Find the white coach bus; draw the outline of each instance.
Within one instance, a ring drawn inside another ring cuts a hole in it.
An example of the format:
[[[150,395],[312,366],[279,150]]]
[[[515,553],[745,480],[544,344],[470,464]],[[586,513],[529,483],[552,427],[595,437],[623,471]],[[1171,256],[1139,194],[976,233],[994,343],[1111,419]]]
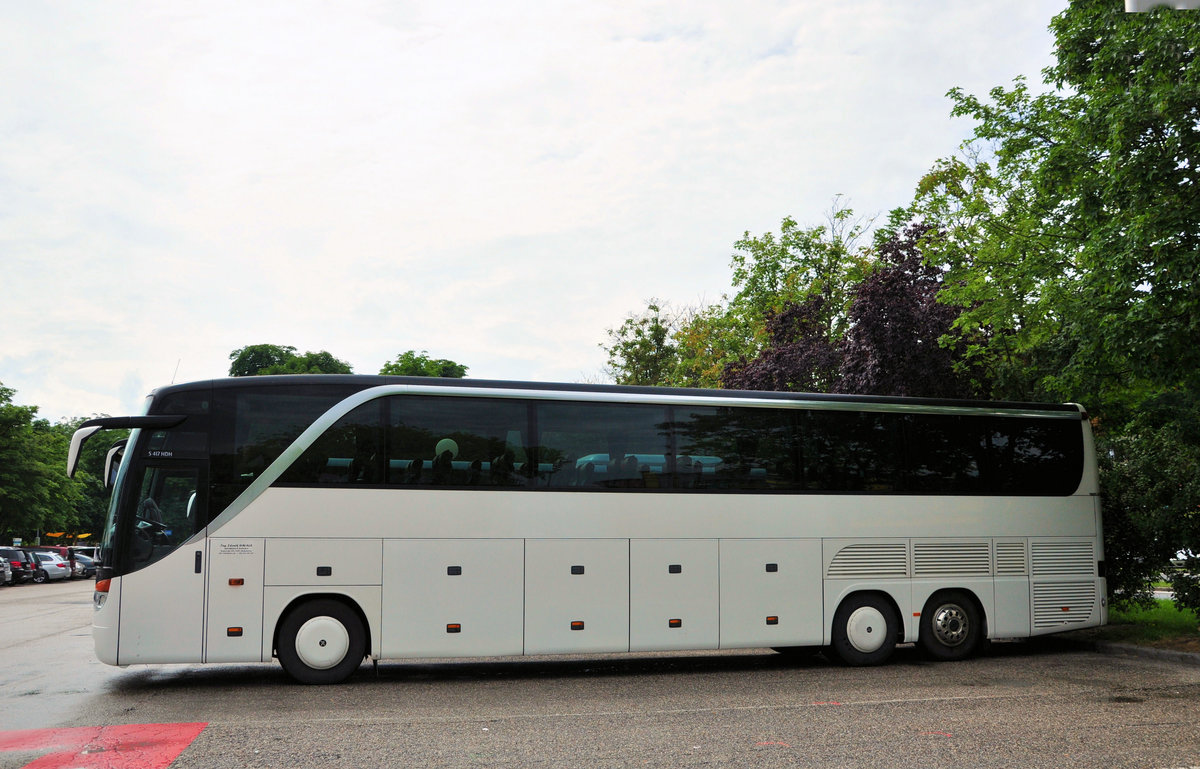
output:
[[[116,472],[95,594],[94,638],[97,657],[109,664],[278,661],[299,682],[332,683],[345,679],[366,659],[707,649],[827,647],[849,665],[881,664],[899,643],[916,642],[937,659],[970,655],[984,638],[1017,638],[1103,624],[1107,614],[1097,473],[1089,421],[1079,406],[364,376],[288,376],[218,380],[162,387],[148,398],[145,416],[91,419],[74,436],[68,472],[73,474],[83,440],[103,428],[132,428]]]

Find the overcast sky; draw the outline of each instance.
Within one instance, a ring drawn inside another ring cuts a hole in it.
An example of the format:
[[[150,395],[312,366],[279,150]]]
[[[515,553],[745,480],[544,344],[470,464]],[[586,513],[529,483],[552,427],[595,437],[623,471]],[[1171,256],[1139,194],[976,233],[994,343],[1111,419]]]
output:
[[[838,193],[860,214],[882,214],[909,201],[919,176],[971,132],[969,121],[951,119],[945,92],[956,85],[979,95],[1022,74],[1036,84],[1053,57],[1048,22],[1066,2],[866,0],[573,2],[57,2],[0,3],[0,382],[46,418],[139,413],[145,393],[163,384],[225,376],[233,349],[265,342],[330,352],[368,375],[409,348],[466,364],[472,377],[564,381],[602,381],[606,332],[654,296],[680,305],[717,301],[729,288],[731,245],[744,233],[778,232],[782,217],[818,225]]]

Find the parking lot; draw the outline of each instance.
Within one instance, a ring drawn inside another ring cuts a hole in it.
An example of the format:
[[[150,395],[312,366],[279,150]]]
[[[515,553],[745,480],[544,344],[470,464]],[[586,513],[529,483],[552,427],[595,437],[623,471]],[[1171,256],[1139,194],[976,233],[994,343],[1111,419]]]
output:
[[[992,767],[1200,767],[1200,666],[1082,651],[1055,642],[994,644],[983,657],[957,664],[925,662],[913,649],[901,648],[892,664],[879,669],[849,669],[816,657],[794,661],[767,650],[382,663],[377,672],[367,663],[349,683],[334,687],[304,687],[291,683],[276,665],[107,667],[92,659],[89,628],[91,585],[80,581],[0,589],[0,767],[137,766],[209,767],[448,766],[553,766],[926,767],[937,764]],[[166,745],[175,751],[156,752],[147,745]]]

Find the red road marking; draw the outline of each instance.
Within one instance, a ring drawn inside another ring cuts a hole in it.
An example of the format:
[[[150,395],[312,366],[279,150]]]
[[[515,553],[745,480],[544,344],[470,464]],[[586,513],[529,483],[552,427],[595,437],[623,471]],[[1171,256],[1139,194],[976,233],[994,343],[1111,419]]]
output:
[[[203,730],[208,723],[177,723],[173,724],[145,724],[32,730],[0,732],[0,752],[53,750],[28,764],[23,769],[166,769]]]

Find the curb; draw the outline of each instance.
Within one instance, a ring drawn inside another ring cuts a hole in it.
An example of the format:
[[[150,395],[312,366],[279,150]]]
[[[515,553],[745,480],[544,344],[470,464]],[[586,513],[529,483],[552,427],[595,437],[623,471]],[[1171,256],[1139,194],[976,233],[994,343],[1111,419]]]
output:
[[[1076,639],[1060,639],[1065,643],[1082,650],[1086,650],[1108,655],[1136,657],[1196,666],[1200,666],[1200,654],[1164,649],[1133,644],[1107,641]]]

